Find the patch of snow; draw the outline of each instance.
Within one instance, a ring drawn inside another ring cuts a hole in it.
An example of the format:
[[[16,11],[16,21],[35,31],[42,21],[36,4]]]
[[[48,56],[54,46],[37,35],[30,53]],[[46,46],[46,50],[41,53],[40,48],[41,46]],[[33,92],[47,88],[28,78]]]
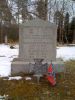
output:
[[[16,76],[14,77],[9,77],[8,81],[9,80],[19,80],[23,78],[20,76]]]
[[[33,78],[29,77],[25,77],[25,80],[31,80]]]
[[[75,46],[71,47],[67,46],[65,47],[58,47],[57,50],[57,56],[55,57],[60,58],[61,58],[65,61],[68,60],[72,60],[70,59],[75,60]]]
[[[9,76],[11,73],[11,66],[10,68],[11,64],[9,61],[0,61],[0,76],[5,77],[5,76]],[[4,60],[4,59],[3,58],[3,60]]]
[[[2,97],[0,94],[0,100],[4,100],[9,96],[4,94]]]
[[[19,45],[17,43],[16,45],[12,45],[17,49],[19,48]]]
[[[68,44],[68,46],[75,46],[75,44]]]
[[[5,76],[9,76],[11,73],[11,62],[13,59],[14,58],[18,57],[18,54],[19,50],[17,49],[10,49],[10,46],[9,45],[1,44],[0,45],[0,76],[5,77]]]

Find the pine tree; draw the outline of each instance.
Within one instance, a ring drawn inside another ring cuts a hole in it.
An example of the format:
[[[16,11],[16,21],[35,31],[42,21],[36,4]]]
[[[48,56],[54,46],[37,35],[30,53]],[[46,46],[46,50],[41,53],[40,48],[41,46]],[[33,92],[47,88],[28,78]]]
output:
[[[75,44],[75,17],[73,17],[73,18],[70,25],[71,36],[69,36],[73,39],[70,40],[73,41]]]
[[[47,20],[47,6],[48,0],[40,0],[38,1],[37,2],[37,7],[36,8],[37,14],[40,19]]]
[[[69,13],[67,11],[64,21],[64,41],[65,39],[68,44],[69,31]]]
[[[63,43],[63,20],[64,16],[63,15],[60,11],[56,11],[54,17],[54,21],[57,25],[58,26],[57,33],[57,41],[61,43]]]
[[[0,0],[0,42],[3,43],[4,39],[5,36],[8,32],[7,28],[10,26],[12,18],[12,14],[8,6],[8,4],[7,0]]]

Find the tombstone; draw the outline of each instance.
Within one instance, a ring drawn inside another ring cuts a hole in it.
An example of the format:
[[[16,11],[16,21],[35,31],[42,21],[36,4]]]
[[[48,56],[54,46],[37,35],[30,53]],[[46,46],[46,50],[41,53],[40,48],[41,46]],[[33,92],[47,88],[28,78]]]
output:
[[[19,31],[19,57],[16,59],[14,59],[11,65],[11,72],[12,74],[17,73],[23,72],[26,73],[31,73],[35,70],[33,69],[37,69],[34,67],[36,67],[39,65],[35,66],[36,65],[35,63],[36,59],[37,61],[41,61],[42,63],[38,64],[41,66],[39,67],[41,68],[37,67],[42,70],[44,69],[48,69],[46,68],[45,67],[46,63],[49,64],[52,62],[50,61],[56,62],[56,46],[57,30],[57,26],[55,24],[39,19],[32,19],[34,20],[25,21],[21,26],[20,24]],[[43,63],[41,60],[43,59]],[[44,72],[47,70],[43,71]]]

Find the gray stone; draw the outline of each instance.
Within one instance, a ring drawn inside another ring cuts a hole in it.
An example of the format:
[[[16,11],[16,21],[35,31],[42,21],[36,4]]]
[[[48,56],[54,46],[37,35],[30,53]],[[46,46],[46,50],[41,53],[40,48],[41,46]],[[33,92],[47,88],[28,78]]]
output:
[[[33,61],[35,62],[34,66],[34,74],[46,74],[47,73],[48,65],[47,63],[44,64],[42,63],[43,59],[37,59]]]
[[[19,41],[20,46],[19,51],[19,57],[25,59],[25,62],[34,62],[34,59],[44,59],[45,62],[50,62],[51,60],[54,61],[56,60],[56,32],[57,34],[56,30],[57,28],[55,24],[48,22],[38,19],[33,19],[35,20],[31,20],[26,22],[21,25],[20,24],[19,34],[19,38],[20,36]]]
[[[11,70],[11,74],[15,74],[23,72],[21,73],[33,73],[33,69],[34,65],[28,62],[28,63],[24,61],[13,61],[12,63]]]
[[[19,57],[16,59],[14,59],[11,65],[11,72],[12,74],[21,72],[28,73],[34,72],[35,73],[41,73],[43,74],[47,72],[48,67],[52,60],[54,63],[56,60],[56,42],[57,34],[56,36],[57,32],[56,33],[57,29],[57,28],[55,24],[45,21],[44,21],[40,19],[33,19],[35,20],[30,20],[26,22],[24,22],[21,26],[20,24],[19,31]],[[55,66],[55,70],[57,73],[58,69],[57,68],[63,69],[61,67],[57,67],[61,65],[61,64],[56,62]]]

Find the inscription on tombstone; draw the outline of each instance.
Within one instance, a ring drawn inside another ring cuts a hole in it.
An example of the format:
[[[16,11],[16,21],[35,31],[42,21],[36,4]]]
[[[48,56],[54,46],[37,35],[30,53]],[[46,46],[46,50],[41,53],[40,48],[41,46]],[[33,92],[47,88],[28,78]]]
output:
[[[26,62],[33,62],[35,58],[36,60],[37,58],[41,59],[44,59],[45,62],[50,62],[51,60],[55,61],[56,57],[56,25],[52,24],[53,23],[46,22],[42,20],[38,19],[34,19],[36,20],[29,21],[23,24],[20,28],[20,38],[21,36],[20,40],[20,44],[21,44],[20,48],[20,52],[19,57],[23,58],[23,60],[24,58]]]

